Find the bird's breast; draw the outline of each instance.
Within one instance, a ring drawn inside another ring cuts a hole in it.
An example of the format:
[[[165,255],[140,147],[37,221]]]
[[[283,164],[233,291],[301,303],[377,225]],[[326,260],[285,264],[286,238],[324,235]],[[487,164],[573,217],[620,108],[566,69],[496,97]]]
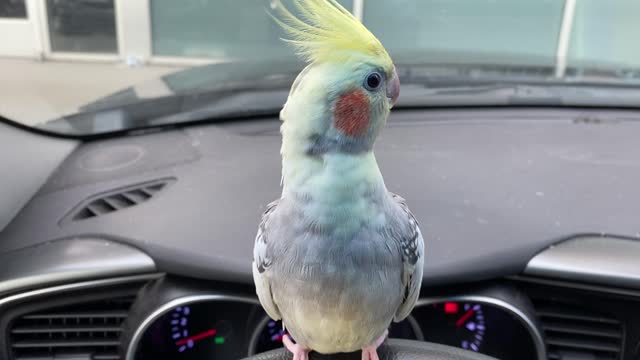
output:
[[[402,299],[401,278],[402,265],[399,250],[386,243],[384,237],[370,230],[364,230],[349,240],[332,238],[315,234],[315,238],[304,241],[292,241],[289,250],[297,260],[283,262],[275,266],[273,273],[274,277],[273,296],[281,311],[285,325],[297,341],[319,352],[339,352],[354,351],[366,346],[382,334],[390,323]]]

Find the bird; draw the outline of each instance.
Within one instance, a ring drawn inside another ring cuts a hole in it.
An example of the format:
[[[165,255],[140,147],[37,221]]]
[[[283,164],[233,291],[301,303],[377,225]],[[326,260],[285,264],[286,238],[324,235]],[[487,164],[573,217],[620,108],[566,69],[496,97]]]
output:
[[[362,360],[378,360],[377,348],[385,341],[392,321],[400,322],[410,314],[419,296],[423,277],[424,241],[417,221],[404,198],[388,191],[373,151],[374,145],[400,93],[398,73],[390,56],[381,43],[361,22],[335,0],[292,0],[292,5],[285,6],[278,0],[273,0],[270,14],[289,37],[282,39],[290,44],[306,65],[294,80],[280,115],[281,124],[282,192],[279,199],[267,205],[259,223],[254,245],[252,270],[257,296],[267,315],[275,320],[281,320],[287,334],[283,339],[284,346],[292,353],[294,360],[307,360],[311,351],[323,354],[348,353],[361,350]]]

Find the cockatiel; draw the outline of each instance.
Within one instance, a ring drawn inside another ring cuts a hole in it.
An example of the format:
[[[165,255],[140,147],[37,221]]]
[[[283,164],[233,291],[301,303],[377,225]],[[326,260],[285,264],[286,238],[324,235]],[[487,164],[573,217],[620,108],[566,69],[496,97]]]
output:
[[[379,40],[335,0],[293,0],[299,18],[276,0],[274,18],[290,36],[288,40],[309,63],[296,79],[281,114],[283,191],[280,199],[268,205],[259,227],[254,249],[253,275],[259,300],[270,317],[283,320],[284,326],[295,341],[287,336],[283,341],[296,360],[306,360],[310,351],[328,354],[362,350],[362,359],[378,359],[377,348],[385,339],[392,320],[401,321],[409,315],[419,295],[423,272],[424,248],[421,232],[404,199],[387,191],[373,152],[373,145],[399,95],[400,85],[394,64]]]

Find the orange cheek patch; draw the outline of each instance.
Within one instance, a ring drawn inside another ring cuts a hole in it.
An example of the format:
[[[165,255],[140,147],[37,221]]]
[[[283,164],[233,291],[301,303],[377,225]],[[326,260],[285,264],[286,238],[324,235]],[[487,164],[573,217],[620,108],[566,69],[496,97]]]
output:
[[[335,127],[348,136],[355,137],[359,136],[366,132],[369,124],[369,101],[367,95],[361,90],[356,90],[341,96],[336,102],[335,115]]]

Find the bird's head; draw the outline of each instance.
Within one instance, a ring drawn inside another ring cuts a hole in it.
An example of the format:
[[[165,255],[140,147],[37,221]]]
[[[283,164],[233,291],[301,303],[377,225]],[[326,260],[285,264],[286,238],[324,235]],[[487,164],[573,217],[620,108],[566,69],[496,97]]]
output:
[[[371,151],[376,139],[399,95],[400,85],[397,73],[390,56],[380,42],[361,22],[334,0],[292,0],[295,14],[275,0],[275,19],[291,38],[286,39],[309,64],[300,74],[292,86],[288,100],[281,114],[283,121],[283,136],[304,144],[307,154],[316,155],[331,153],[344,153],[353,154]]]

